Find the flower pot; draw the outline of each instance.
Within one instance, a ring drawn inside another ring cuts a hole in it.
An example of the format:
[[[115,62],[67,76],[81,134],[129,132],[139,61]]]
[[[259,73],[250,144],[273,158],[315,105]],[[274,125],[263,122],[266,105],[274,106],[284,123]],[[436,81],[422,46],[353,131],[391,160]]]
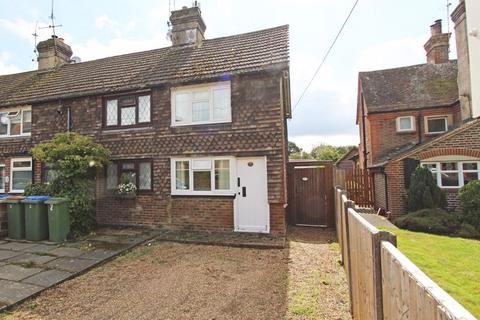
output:
[[[138,196],[135,194],[115,194],[116,199],[117,198],[126,199],[134,199]]]

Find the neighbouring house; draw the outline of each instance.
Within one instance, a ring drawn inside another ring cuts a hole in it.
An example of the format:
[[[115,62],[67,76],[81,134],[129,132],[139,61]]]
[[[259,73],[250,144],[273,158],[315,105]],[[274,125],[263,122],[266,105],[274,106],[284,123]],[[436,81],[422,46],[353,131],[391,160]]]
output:
[[[80,63],[71,60],[72,50],[61,38],[53,37],[38,44],[38,70],[16,74],[0,76],[0,193],[21,193],[29,182],[49,181],[50,172],[44,164],[32,161],[28,151],[35,145],[50,139],[55,133],[71,131],[90,136],[111,150],[112,164],[97,176],[96,191],[96,219],[99,224],[144,226],[213,231],[242,231],[285,234],[287,139],[286,119],[290,118],[289,57],[288,26],[284,26],[214,39],[204,39],[206,27],[198,6],[172,11],[170,18],[172,46],[153,50],[116,56]],[[120,198],[115,192],[121,178],[134,182],[139,190],[135,199]]]
[[[355,169],[358,167],[359,163],[358,161],[359,157],[358,147],[353,147],[345,154],[335,163],[335,167],[338,169],[347,171]]]
[[[360,73],[357,115],[357,123],[360,128],[360,167],[370,170],[374,181],[374,197],[375,207],[391,212],[393,217],[405,212],[404,198],[410,182],[411,174],[419,164],[426,166],[431,170],[438,184],[446,192],[449,210],[459,210],[458,189],[469,181],[480,179],[480,121],[476,118],[480,116],[480,110],[476,110],[476,105],[473,92],[478,89],[471,81],[471,70],[468,61],[472,58],[465,47],[472,41],[478,41],[478,38],[468,36],[465,3],[463,0],[451,16],[454,22],[457,42],[458,61],[448,60],[449,34],[441,32],[441,21],[437,21],[431,27],[432,36],[425,45],[427,53],[427,64],[384,70]]]

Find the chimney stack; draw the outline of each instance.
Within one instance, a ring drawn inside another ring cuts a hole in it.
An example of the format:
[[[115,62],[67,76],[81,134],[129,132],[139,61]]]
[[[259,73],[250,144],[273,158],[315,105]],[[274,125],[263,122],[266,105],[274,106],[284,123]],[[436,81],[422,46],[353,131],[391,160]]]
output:
[[[194,7],[188,8],[185,5],[182,9],[171,12],[170,21],[172,27],[171,36],[172,44],[173,46],[188,45],[200,45],[204,39],[204,33],[206,29],[206,26],[201,16],[201,12],[195,1]]]
[[[427,63],[432,64],[436,64],[445,63],[449,61],[449,43],[450,33],[442,33],[442,20],[436,20],[434,24],[430,26],[431,36],[429,40],[425,43],[424,47],[426,51]]]
[[[39,42],[37,46],[38,56],[38,70],[48,70],[53,69],[62,65],[70,63],[72,54],[72,50],[70,46],[64,43],[63,39],[53,35],[50,39]]]

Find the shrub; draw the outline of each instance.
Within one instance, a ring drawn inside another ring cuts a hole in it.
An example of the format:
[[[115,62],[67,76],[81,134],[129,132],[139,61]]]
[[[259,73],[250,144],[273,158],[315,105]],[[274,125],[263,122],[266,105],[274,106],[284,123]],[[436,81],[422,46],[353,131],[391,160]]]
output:
[[[465,222],[472,225],[478,229],[480,229],[480,180],[470,182],[464,186],[459,190],[459,197],[464,210],[464,213],[462,217]]]
[[[412,175],[409,190],[408,188],[406,199],[406,204],[408,212],[414,212],[422,209],[433,208],[446,208],[447,203],[445,196],[437,185],[430,170],[426,167],[418,166]]]
[[[465,238],[480,239],[480,232],[477,228],[470,224],[466,223],[462,223],[462,224],[460,227],[460,229],[457,234],[460,237]]]
[[[34,159],[42,162],[48,164],[50,170],[54,170],[56,174],[47,189],[40,189],[44,187],[32,187],[29,192],[38,192],[49,190],[51,195],[69,198],[69,205],[71,221],[71,230],[74,235],[85,234],[91,231],[95,223],[94,216],[95,206],[94,201],[95,183],[94,179],[97,170],[108,164],[109,151],[101,145],[94,142],[91,138],[75,133],[68,132],[56,134],[52,140],[35,146],[31,151]]]
[[[409,213],[394,220],[394,224],[400,228],[409,230],[429,233],[446,235],[455,233],[459,226],[459,221],[455,216],[439,208],[435,208],[431,209],[424,209]]]
[[[42,183],[39,183],[35,184],[30,184],[25,187],[24,194],[25,196],[36,195],[44,195],[51,196],[55,195],[52,192],[50,185]]]

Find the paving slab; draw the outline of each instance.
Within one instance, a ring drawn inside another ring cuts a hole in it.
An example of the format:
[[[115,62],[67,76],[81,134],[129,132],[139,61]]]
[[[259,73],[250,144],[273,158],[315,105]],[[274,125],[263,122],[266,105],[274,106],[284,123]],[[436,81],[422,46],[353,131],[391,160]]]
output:
[[[85,253],[85,252],[77,248],[67,247],[59,247],[48,252],[48,253],[53,254],[59,257],[77,257]]]
[[[38,244],[34,243],[30,243],[18,242],[10,241],[12,242],[7,242],[3,244],[0,244],[0,250],[7,250],[22,251],[26,249],[34,246]]]
[[[6,241],[2,240],[0,240],[0,244],[6,243]]]
[[[7,264],[5,265],[0,267],[0,279],[15,281],[19,281],[31,276],[42,271],[44,269],[36,268],[25,268],[17,265]]]
[[[37,245],[27,248],[23,249],[22,251],[30,253],[39,253],[48,252],[54,249],[59,248],[57,247],[59,246],[55,245],[39,244],[35,244]]]
[[[40,255],[35,254],[31,253],[26,253],[14,257],[7,260],[7,262],[12,263],[33,263],[36,265],[41,265],[58,258],[56,256]]]
[[[41,272],[23,280],[21,282],[39,286],[44,287],[49,287],[55,284],[68,278],[74,274],[69,272],[58,270],[47,270],[42,272]]]
[[[107,250],[99,249],[100,250],[95,250],[84,254],[79,258],[87,259],[91,259],[100,261],[111,257],[120,251]]]
[[[34,294],[44,289],[43,287],[38,286],[30,284],[23,283],[4,280],[0,280],[0,304],[13,304],[25,299]]]
[[[98,261],[90,259],[71,258],[63,257],[64,258],[59,258],[45,264],[47,267],[72,272],[79,272],[96,264]]]
[[[2,266],[6,264],[5,262],[0,261],[0,266]]]
[[[0,250],[0,260],[6,260],[11,258],[22,254],[22,252],[6,250]]]

